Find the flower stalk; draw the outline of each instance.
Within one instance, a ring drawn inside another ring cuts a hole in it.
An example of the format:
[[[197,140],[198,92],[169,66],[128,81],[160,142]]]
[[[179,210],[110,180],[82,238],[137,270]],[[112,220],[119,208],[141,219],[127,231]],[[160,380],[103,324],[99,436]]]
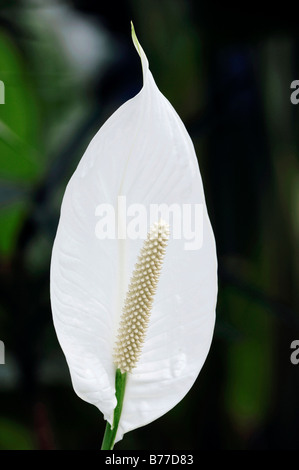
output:
[[[126,381],[127,377],[127,373],[122,373],[118,368],[116,371],[115,384],[117,404],[114,413],[112,427],[108,421],[107,421],[104,435],[101,450],[112,450],[114,446],[114,443],[118,427],[119,422],[121,415],[124,397]]]

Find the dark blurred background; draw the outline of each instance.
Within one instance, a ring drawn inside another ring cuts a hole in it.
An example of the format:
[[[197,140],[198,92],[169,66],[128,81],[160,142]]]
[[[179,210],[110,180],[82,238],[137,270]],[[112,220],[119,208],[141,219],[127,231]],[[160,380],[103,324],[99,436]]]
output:
[[[142,83],[141,65],[130,36],[130,22],[132,18],[139,39],[149,59],[151,70],[160,89],[177,110],[194,141],[204,183],[208,208],[216,238],[219,260],[219,292],[215,335],[209,356],[194,387],[178,406],[156,422],[127,434],[117,449],[295,449],[299,447],[299,367],[290,363],[291,342],[299,338],[299,169],[298,108],[290,102],[292,80],[299,79],[299,41],[296,12],[287,4],[265,10],[253,5],[236,8],[228,3],[205,0],[126,0],[110,2],[42,0],[0,1],[0,79],[5,83],[5,104],[0,106],[0,339],[5,343],[6,365],[0,365],[0,449],[99,449],[105,424],[98,410],[78,398],[73,391],[66,363],[53,328],[49,297],[49,265],[52,246],[58,221],[61,199],[66,185],[93,134],[119,106],[138,92]]]

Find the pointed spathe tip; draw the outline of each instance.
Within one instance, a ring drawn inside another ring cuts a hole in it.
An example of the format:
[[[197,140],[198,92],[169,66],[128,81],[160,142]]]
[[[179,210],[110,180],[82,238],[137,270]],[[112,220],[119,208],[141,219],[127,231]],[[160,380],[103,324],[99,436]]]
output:
[[[141,60],[143,73],[143,80],[145,84],[145,81],[148,69],[148,61],[146,56],[141,45],[140,44],[136,35],[135,29],[134,26],[133,21],[131,21],[131,35],[133,43],[136,49]]]
[[[134,45],[140,57],[142,56],[141,51],[141,47],[137,38],[134,26],[133,21],[131,21],[131,34]]]

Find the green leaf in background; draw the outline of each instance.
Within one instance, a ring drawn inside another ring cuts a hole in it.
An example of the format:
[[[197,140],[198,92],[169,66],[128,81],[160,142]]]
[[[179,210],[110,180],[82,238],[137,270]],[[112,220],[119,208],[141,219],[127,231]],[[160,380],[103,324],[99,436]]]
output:
[[[22,222],[26,212],[26,203],[21,201],[17,203],[15,203],[11,206],[8,206],[0,209],[0,222],[1,226],[0,241],[0,255],[9,255],[15,245],[17,237],[18,232],[22,225]]]
[[[10,420],[1,418],[0,423],[0,450],[31,450],[35,448],[34,440],[31,432],[25,427],[21,424]]]
[[[272,366],[272,359],[273,343],[271,323],[273,322],[267,310],[248,297],[237,293],[232,286],[226,288],[224,293],[234,327],[244,334],[242,339],[229,343],[227,353],[226,393],[225,394],[226,408],[235,427],[244,438],[249,435],[261,425],[267,416],[271,402]]]
[[[43,160],[38,152],[39,140],[39,117],[37,103],[34,90],[34,86],[30,79],[29,67],[23,61],[19,53],[9,38],[0,32],[0,78],[3,82],[5,87],[5,104],[0,105],[0,193],[6,192],[2,189],[4,181],[12,182],[16,187],[18,197],[12,196],[10,200],[4,201],[4,208],[1,206],[0,215],[1,230],[0,235],[0,255],[8,256],[13,249],[18,230],[28,201],[24,197],[17,188],[17,184],[21,189],[31,186],[37,179],[43,167]]]

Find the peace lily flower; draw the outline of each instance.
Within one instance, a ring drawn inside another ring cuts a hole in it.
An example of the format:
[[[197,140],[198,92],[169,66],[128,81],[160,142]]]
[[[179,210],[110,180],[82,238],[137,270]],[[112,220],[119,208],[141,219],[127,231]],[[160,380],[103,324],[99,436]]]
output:
[[[179,116],[158,89],[149,68],[146,56],[136,37],[132,25],[132,39],[141,59],[143,74],[143,88],[135,97],[124,104],[109,118],[92,140],[67,186],[61,208],[61,215],[53,248],[51,266],[51,300],[55,329],[69,367],[74,391],[84,400],[96,406],[103,414],[107,424],[102,449],[110,449],[127,432],[149,423],[163,415],[177,404],[191,388],[203,365],[209,350],[214,328],[217,291],[217,264],[214,238],[207,212],[201,178],[193,144]],[[170,221],[156,220],[149,230],[146,241],[123,236],[126,222],[117,205],[120,196],[125,196],[127,205],[141,204],[148,211],[152,204],[163,204],[169,207],[183,207],[202,206],[203,243],[195,249],[187,249],[184,237],[171,236],[174,228]],[[102,202],[115,208],[118,221],[118,236],[104,239],[97,236],[96,221],[97,209]]]

